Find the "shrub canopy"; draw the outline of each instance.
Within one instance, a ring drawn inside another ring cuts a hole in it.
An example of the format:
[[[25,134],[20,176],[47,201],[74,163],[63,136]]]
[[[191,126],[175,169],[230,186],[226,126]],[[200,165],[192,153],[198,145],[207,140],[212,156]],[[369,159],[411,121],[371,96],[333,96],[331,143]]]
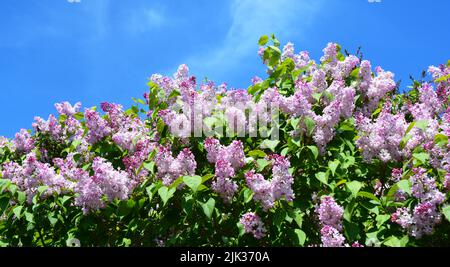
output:
[[[3,246],[342,246],[450,246],[450,208],[448,201],[450,186],[450,112],[448,108],[450,89],[450,64],[428,67],[429,76],[414,82],[406,93],[401,93],[392,73],[376,66],[374,73],[370,62],[362,59],[361,53],[350,55],[336,44],[329,43],[319,61],[312,60],[306,51],[295,53],[291,42],[280,49],[280,42],[274,37],[262,36],[259,41],[259,54],[267,69],[266,80],[255,76],[247,90],[235,89],[208,81],[198,82],[182,64],[172,78],[154,73],[149,80],[149,91],[128,110],[116,103],[102,103],[100,107],[81,109],[81,104],[59,103],[55,105],[58,115],[50,115],[47,121],[36,116],[32,131],[21,129],[12,140],[0,136],[0,241]]]

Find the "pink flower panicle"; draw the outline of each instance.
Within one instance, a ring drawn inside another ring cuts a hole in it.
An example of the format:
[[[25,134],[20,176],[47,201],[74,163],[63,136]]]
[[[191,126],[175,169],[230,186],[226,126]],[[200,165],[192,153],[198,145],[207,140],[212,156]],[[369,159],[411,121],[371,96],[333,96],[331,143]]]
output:
[[[264,237],[266,233],[266,228],[265,230],[264,224],[261,219],[257,214],[252,212],[248,212],[241,217],[240,222],[243,226],[245,231],[245,233],[249,233],[253,235],[256,239],[260,239]]]

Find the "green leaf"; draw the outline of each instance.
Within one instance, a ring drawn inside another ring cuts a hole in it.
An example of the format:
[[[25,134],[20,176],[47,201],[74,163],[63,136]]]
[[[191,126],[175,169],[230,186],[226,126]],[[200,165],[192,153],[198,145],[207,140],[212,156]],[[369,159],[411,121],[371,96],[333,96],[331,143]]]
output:
[[[47,217],[51,225],[53,226],[57,223],[58,219],[54,217],[53,218],[53,214],[49,214]]]
[[[282,209],[277,209],[274,215],[273,222],[275,226],[279,229],[281,229],[283,223],[286,217],[286,211],[285,211]]]
[[[300,121],[300,118],[293,118],[291,119],[290,120],[290,124],[292,125],[293,129],[297,129],[298,125]]]
[[[82,143],[82,140],[78,139],[76,140],[75,140],[71,143],[71,147],[73,151],[74,150]]]
[[[416,127],[422,130],[422,131],[426,131],[428,126],[428,120],[420,120],[416,122],[415,127]]]
[[[66,201],[67,202],[71,197],[72,196],[65,195],[61,197],[60,200],[61,205],[64,205]]]
[[[322,97],[322,93],[314,93],[313,95],[312,93],[313,98],[317,101],[315,102],[320,102],[320,98]]]
[[[271,162],[267,160],[263,159],[259,159],[256,161],[258,166],[258,171],[260,171],[265,170],[263,169],[271,163]]]
[[[312,118],[308,117],[307,118],[306,116],[304,121],[307,129],[307,133],[310,137],[311,136],[314,130],[315,126],[315,122]]]
[[[346,220],[343,221],[345,234],[347,236],[348,240],[356,240],[360,239],[360,237],[359,228],[357,224]]]
[[[169,188],[165,186],[162,186],[162,187],[158,189],[158,193],[162,200],[165,206],[168,201],[174,194],[176,190],[176,188],[171,188],[169,191]]]
[[[430,158],[428,153],[422,152],[420,153],[414,153],[413,156],[415,163],[414,161],[415,166],[417,162],[415,161],[419,161],[421,164],[425,164],[429,158]]]
[[[146,187],[146,191],[150,201],[151,201],[153,197],[155,192],[156,192],[157,184],[154,183],[150,185],[151,186]]]
[[[0,216],[3,215],[4,211],[5,211],[9,204],[10,199],[9,198],[5,196],[5,197],[0,198]]]
[[[334,178],[336,170],[338,166],[341,163],[337,160],[332,161],[328,162],[329,169],[330,169],[333,176]]]
[[[247,203],[251,201],[253,197],[253,193],[254,194],[252,190],[248,188],[244,189],[243,193],[244,199],[244,203]]]
[[[447,205],[442,208],[442,212],[448,221],[450,221],[450,205]]]
[[[449,74],[447,75],[446,75],[436,79],[435,82],[443,82],[450,79],[450,74]]]
[[[83,112],[79,112],[74,114],[75,119],[80,120],[82,120],[84,117],[84,113]]]
[[[403,243],[401,240],[394,236],[390,236],[392,237],[388,237],[383,243],[385,246],[390,247],[402,247],[402,243]]]
[[[207,174],[203,176],[202,179],[202,184],[211,179],[216,175],[213,174]]]
[[[373,200],[377,202],[380,202],[380,200],[373,194],[369,192],[363,191],[361,191],[357,193],[357,196],[367,198]]]
[[[261,36],[258,42],[259,45],[262,46],[266,45],[269,39],[270,38],[266,35],[262,36]]]
[[[358,204],[357,202],[353,201],[350,202],[350,203],[346,205],[344,210],[344,214],[343,216],[346,221],[351,222],[351,220],[353,213],[355,209]]]
[[[305,232],[300,229],[296,229],[294,230],[297,236],[298,240],[298,244],[301,246],[303,246],[304,245],[306,240],[306,236]]]
[[[320,172],[315,174],[316,179],[317,179],[324,184],[328,185],[328,173],[324,172]]]
[[[391,216],[386,214],[382,215],[382,214],[378,215],[376,217],[377,224],[377,228],[380,228],[385,222],[389,220]]]
[[[130,199],[126,201],[121,201],[118,208],[118,215],[121,216],[126,216],[131,213],[135,205],[136,204],[134,200]]]
[[[238,236],[240,237],[244,235],[245,234],[245,230],[243,226],[239,221],[237,224],[236,224],[238,228],[239,234]]]
[[[27,221],[31,223],[34,223],[34,216],[33,214],[29,212],[25,212],[24,214]]]
[[[303,216],[301,212],[299,210],[295,210],[293,213],[293,218],[296,223],[299,226],[297,227],[302,227],[303,220]]]
[[[439,133],[438,135],[437,133],[434,139],[435,144],[436,144],[441,147],[443,147],[448,144],[448,137],[446,135],[442,134]]]
[[[21,218],[21,212],[23,208],[23,206],[18,206],[14,208],[13,211],[14,215],[19,219]]]
[[[415,126],[416,122],[412,122],[412,124],[411,122],[407,129],[405,133],[406,134],[407,134],[411,131],[414,126]]]
[[[199,186],[202,182],[202,177],[198,176],[184,176],[183,178],[183,182],[190,188],[191,188],[193,192],[196,192]]]
[[[154,168],[155,164],[152,160],[152,162],[144,162],[143,166],[145,166],[143,167],[152,173],[154,172]]]
[[[285,147],[281,152],[280,155],[284,157],[286,157],[290,151],[290,148],[289,147]]]
[[[177,90],[173,90],[168,97],[168,99],[171,99],[181,95],[179,91]]]
[[[312,153],[314,157],[314,159],[317,159],[319,154],[319,150],[318,150],[317,146],[307,146],[307,147]]]
[[[409,194],[412,194],[410,181],[408,180],[402,180],[397,183],[399,189],[400,189]]]
[[[412,135],[410,134],[406,134],[401,140],[400,144],[400,148],[403,149],[407,143],[412,137]]]
[[[23,192],[19,191],[17,192],[18,196],[18,200],[20,204],[23,204],[25,202],[26,198],[26,194]]]
[[[183,176],[181,176],[174,181],[172,183],[169,187],[169,189],[173,188],[177,188],[182,182],[183,184]]]
[[[40,195],[41,195],[50,187],[46,186],[39,186],[37,190],[39,194]]]
[[[201,208],[202,206],[203,211],[209,220],[210,219],[211,219],[215,206],[215,202],[214,198],[210,198],[206,203],[201,203]]]
[[[267,155],[266,154],[264,151],[260,150],[253,150],[248,153],[248,154],[250,157],[257,158],[263,158]]]
[[[353,196],[356,197],[358,193],[363,186],[363,184],[361,182],[357,181],[354,181],[346,183],[346,186]]]
[[[266,149],[268,148],[269,149],[273,152],[275,152],[276,147],[279,143],[281,141],[277,140],[269,140],[267,139],[263,141],[260,146],[261,148]]]
[[[213,129],[213,127],[217,120],[215,117],[208,117],[204,119],[204,123],[209,129]]]

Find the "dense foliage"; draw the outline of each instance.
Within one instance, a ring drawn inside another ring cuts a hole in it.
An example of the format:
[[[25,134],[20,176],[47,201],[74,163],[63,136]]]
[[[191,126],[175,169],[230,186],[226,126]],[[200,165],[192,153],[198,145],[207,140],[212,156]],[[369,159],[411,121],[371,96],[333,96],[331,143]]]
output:
[[[11,140],[0,136],[0,241],[3,246],[333,246],[450,246],[450,206],[448,202],[450,186],[450,112],[448,108],[450,89],[450,64],[429,68],[430,81],[414,81],[407,93],[401,93],[392,73],[377,67],[373,74],[371,63],[359,55],[350,55],[336,44],[328,44],[319,62],[310,59],[308,52],[295,53],[291,42],[282,49],[276,37],[262,36],[259,53],[267,69],[268,77],[264,80],[255,76],[248,90],[238,90],[206,80],[200,83],[189,74],[187,66],[182,64],[172,78],[153,74],[148,84],[150,90],[129,109],[113,103],[101,103],[101,112],[95,107],[81,110],[81,104],[60,103],[55,105],[59,116],[50,115],[47,121],[36,116],[32,131],[22,130]]]

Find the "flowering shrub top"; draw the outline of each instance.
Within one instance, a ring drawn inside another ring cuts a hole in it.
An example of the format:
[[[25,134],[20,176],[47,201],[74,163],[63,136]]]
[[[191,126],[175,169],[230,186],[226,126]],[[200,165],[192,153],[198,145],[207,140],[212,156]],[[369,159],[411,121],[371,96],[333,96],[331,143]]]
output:
[[[36,117],[32,131],[20,130],[12,140],[0,136],[0,243],[6,246],[66,246],[77,238],[82,246],[310,246],[429,246],[450,244],[449,229],[450,152],[448,141],[450,125],[449,92],[450,64],[429,68],[431,81],[415,81],[407,93],[400,94],[393,73],[377,67],[373,74],[371,63],[357,55],[344,55],[337,44],[329,43],[318,63],[305,51],[295,54],[293,44],[289,43],[281,49],[277,38],[264,36],[260,40],[259,54],[266,65],[268,76],[265,80],[255,76],[248,90],[228,88],[226,84],[216,85],[209,80],[199,84],[186,65],[181,65],[172,78],[154,73],[149,82],[150,91],[144,94],[144,100],[134,99],[135,105],[125,111],[120,104],[102,103],[100,108],[82,108],[81,104],[59,103],[55,105],[58,116],[50,115],[47,120]]]

